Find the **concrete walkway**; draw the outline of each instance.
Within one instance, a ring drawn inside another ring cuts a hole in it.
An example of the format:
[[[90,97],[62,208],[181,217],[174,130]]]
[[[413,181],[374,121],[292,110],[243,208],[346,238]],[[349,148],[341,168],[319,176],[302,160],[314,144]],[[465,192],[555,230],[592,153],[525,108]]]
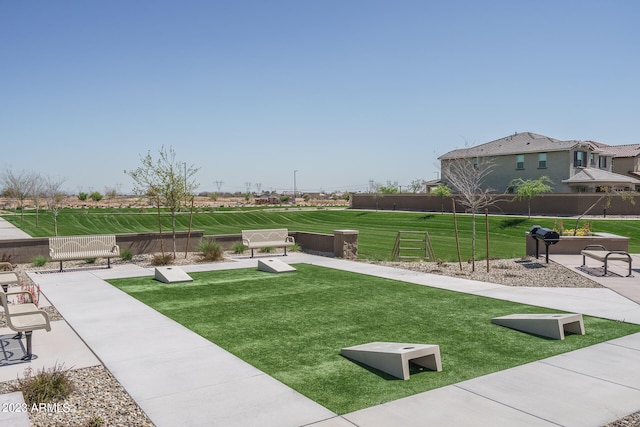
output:
[[[627,263],[619,261],[610,261],[608,267],[609,273],[606,277],[590,274],[581,269],[583,259],[581,255],[549,255],[551,260],[595,281],[611,290],[640,304],[640,254],[630,254],[632,259],[632,277],[626,277],[629,271]],[[587,258],[585,261],[590,270],[596,267],[602,267],[602,263],[592,259]],[[603,268],[599,268],[603,272]]]
[[[344,415],[338,416],[196,334],[104,282],[111,278],[153,275],[153,270],[130,265],[105,269],[95,269],[53,274],[30,274],[72,328],[158,426],[266,426],[367,427],[397,425],[410,426],[558,426],[599,426],[640,409],[640,334],[634,335]],[[291,263],[301,262],[484,296],[537,305],[640,324],[640,305],[609,289],[515,288],[355,262],[295,253],[281,260]],[[257,267],[257,259],[183,267],[186,272],[219,269]],[[37,335],[34,339],[34,352],[44,355],[44,344]]]
[[[25,232],[20,229],[16,227],[0,215],[0,240],[7,240],[20,239],[31,238],[31,236]]]

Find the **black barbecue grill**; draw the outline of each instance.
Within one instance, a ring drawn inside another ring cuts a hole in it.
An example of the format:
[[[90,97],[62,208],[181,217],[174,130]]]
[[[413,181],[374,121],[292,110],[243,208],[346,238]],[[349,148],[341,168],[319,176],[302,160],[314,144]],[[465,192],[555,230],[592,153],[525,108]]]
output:
[[[536,242],[536,258],[539,259],[539,242],[542,241],[544,242],[546,251],[546,263],[550,262],[549,261],[549,246],[557,243],[560,239],[559,234],[555,231],[550,229],[544,228],[538,225],[533,225],[530,230],[530,234]]]

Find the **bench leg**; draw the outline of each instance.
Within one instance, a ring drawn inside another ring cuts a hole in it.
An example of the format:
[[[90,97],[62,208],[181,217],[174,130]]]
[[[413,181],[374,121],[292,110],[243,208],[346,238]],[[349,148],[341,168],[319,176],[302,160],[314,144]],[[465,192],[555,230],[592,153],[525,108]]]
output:
[[[284,256],[287,256],[287,248],[285,245],[284,250]]]
[[[251,252],[251,258],[255,257],[254,256],[254,250],[252,247]]]
[[[108,268],[111,268],[110,263],[110,259],[108,256],[107,260],[108,258]]]
[[[22,357],[22,360],[31,360],[32,358],[32,331],[26,331],[25,334],[26,338],[27,350],[26,356]]]
[[[62,272],[63,270],[63,261],[60,261],[60,270],[58,271]]]

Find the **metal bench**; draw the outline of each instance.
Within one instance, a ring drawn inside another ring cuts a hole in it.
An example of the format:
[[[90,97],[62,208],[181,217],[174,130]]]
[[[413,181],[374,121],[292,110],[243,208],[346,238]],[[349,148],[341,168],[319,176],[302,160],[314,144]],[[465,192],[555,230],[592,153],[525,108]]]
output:
[[[9,285],[19,285],[20,281],[17,272],[13,271],[13,267],[11,263],[7,262],[0,262],[0,285],[5,293],[6,291],[7,293]]]
[[[295,245],[295,241],[293,237],[288,235],[288,229],[263,229],[261,230],[242,230],[242,241],[244,246],[251,250],[251,256],[253,259],[254,253],[254,249],[269,247],[284,247],[284,256],[287,256],[286,248]]]
[[[21,339],[23,331],[25,333],[27,346],[27,354],[21,359],[26,360],[31,360],[32,356],[32,332],[35,330],[45,329],[47,331],[51,331],[50,321],[47,313],[40,309],[34,304],[33,295],[28,291],[18,291],[14,292],[0,292],[0,302],[4,310],[7,326],[12,330],[19,333],[13,339]],[[19,303],[9,304],[8,299],[12,295],[27,295],[27,302],[23,303]]]
[[[586,256],[604,263],[604,275],[606,276],[608,272],[608,261],[622,261],[628,263],[628,275],[625,277],[632,277],[632,259],[629,253],[625,251],[609,251],[602,245],[588,245],[580,252],[583,257],[583,262],[582,267],[586,267]],[[596,250],[591,250],[588,248],[596,248]]]
[[[77,260],[95,258],[107,258],[108,264],[108,268],[110,268],[110,258],[115,257],[120,255],[120,250],[117,244],[115,235],[90,235],[86,236],[75,236],[49,237],[49,255],[52,261],[60,261],[60,271],[64,271],[62,262],[68,260]]]

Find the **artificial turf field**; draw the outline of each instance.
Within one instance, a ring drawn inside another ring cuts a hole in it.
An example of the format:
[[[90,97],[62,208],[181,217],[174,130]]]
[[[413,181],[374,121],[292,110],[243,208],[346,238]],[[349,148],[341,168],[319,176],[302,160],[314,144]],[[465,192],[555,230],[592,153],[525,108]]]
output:
[[[515,313],[554,313],[558,311],[358,274],[304,264],[297,264],[293,273],[273,274],[251,269],[215,271],[189,274],[195,281],[188,283],[165,284],[148,277],[109,280],[110,283],[336,413],[342,414],[577,349],[640,331],[640,326],[592,317],[584,316],[586,335],[569,335],[562,341],[541,338],[492,324],[490,318]],[[443,368],[442,372],[413,369],[410,381],[404,381],[355,363],[339,355],[341,348],[375,341],[439,344]]]

